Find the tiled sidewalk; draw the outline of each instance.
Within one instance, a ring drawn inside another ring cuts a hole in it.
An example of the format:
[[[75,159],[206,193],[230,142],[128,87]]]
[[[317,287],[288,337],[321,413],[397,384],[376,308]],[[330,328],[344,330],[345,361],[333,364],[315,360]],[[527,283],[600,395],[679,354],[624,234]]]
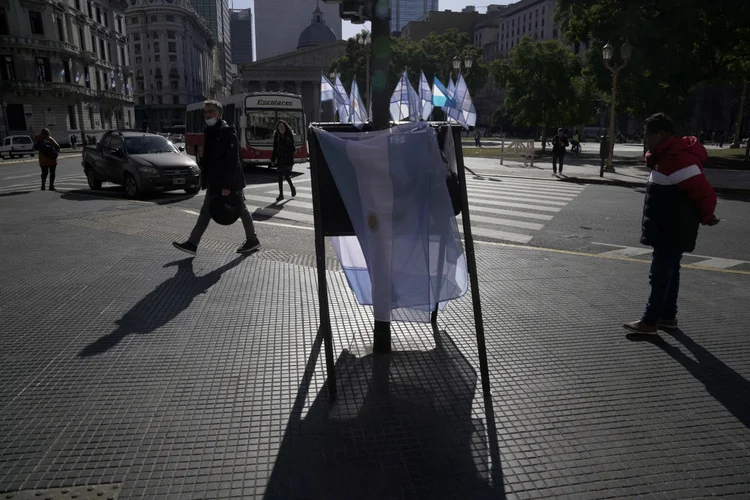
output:
[[[596,498],[642,496],[682,499],[728,494],[746,498],[750,493],[750,382],[750,350],[747,276],[685,269],[683,276],[680,319],[683,331],[651,341],[630,341],[618,324],[637,317],[647,293],[647,265],[487,244],[477,246],[493,408],[484,406],[468,296],[452,304],[440,318],[442,332],[436,339],[425,325],[394,324],[394,355],[382,357],[369,355],[371,315],[356,304],[335,264],[329,270],[339,399],[330,406],[325,388],[323,355],[318,356],[316,282],[312,259],[268,250],[242,260],[230,253],[233,234],[209,233],[206,248],[193,262],[170,249],[171,232],[137,233],[138,221],[149,208],[137,207],[129,227],[102,212],[101,226],[65,223],[51,219],[3,227],[0,308],[0,499],[16,491],[93,484],[119,484],[119,498],[374,498]],[[178,210],[165,220],[165,227],[180,226]]]

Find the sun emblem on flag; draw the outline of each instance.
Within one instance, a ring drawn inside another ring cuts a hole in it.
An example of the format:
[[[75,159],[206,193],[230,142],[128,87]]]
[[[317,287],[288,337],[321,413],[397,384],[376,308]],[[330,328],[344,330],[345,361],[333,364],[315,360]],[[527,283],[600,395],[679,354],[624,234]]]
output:
[[[368,215],[367,222],[370,229],[374,230],[378,227],[379,223],[379,219],[377,215],[378,214],[372,213]]]

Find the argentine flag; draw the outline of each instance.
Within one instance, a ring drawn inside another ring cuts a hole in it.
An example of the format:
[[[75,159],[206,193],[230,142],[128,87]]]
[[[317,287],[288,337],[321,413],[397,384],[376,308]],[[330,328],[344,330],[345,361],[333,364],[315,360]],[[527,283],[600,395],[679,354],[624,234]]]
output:
[[[445,179],[445,167],[442,161],[435,131],[424,122],[399,125],[387,130],[364,133],[314,131],[354,228],[355,236],[333,238],[332,242],[349,284],[360,304],[373,306],[374,318],[379,321],[398,320],[402,313],[416,313],[420,321],[429,321],[429,313],[439,304],[442,309],[448,301],[461,297],[468,289],[468,278],[465,258]]]
[[[419,90],[420,106],[421,118],[426,121],[430,118],[433,108],[432,100],[433,96],[430,86],[422,70],[420,73]]]
[[[321,74],[321,96],[320,98],[321,102],[331,101],[334,100],[334,87],[332,82],[323,74]]]
[[[476,125],[476,110],[474,106],[465,80],[461,74],[459,75],[454,95],[456,102],[456,107],[447,110],[447,114],[450,119],[454,120],[466,128]]]
[[[339,117],[339,121],[342,123],[347,123],[350,121],[351,109],[351,103],[345,88],[341,82],[339,74],[336,74],[334,85],[335,92],[334,96],[336,101],[336,107]]]
[[[351,110],[350,122],[359,127],[368,121],[367,111],[360,95],[357,82],[355,77],[352,82],[350,94]]]
[[[455,102],[452,97],[452,93],[449,92],[443,84],[439,81],[437,77],[434,77],[433,81],[432,96],[432,104],[436,107],[444,108],[449,107],[455,107]]]

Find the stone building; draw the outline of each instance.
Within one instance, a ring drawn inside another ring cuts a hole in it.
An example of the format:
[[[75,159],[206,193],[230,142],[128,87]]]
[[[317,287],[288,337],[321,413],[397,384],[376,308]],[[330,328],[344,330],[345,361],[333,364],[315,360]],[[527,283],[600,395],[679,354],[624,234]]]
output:
[[[214,89],[215,80],[212,33],[187,0],[130,0],[130,4],[125,13],[134,74],[135,110],[135,126],[140,129],[150,129],[156,131],[166,131],[173,126],[185,125],[185,105],[215,96]]]
[[[5,0],[0,5],[0,107],[2,115],[0,122],[0,135],[19,134],[37,134],[41,128],[48,127],[61,142],[67,143],[73,134],[80,140],[82,136],[100,136],[106,129],[131,127],[134,122],[131,70],[124,15],[126,4],[124,0],[64,0],[55,2],[16,0]]]

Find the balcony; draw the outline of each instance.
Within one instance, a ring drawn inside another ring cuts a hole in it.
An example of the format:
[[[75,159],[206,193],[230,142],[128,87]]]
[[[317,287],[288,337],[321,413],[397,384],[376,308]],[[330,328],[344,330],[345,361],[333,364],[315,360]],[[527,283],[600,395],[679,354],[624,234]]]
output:
[[[92,64],[96,62],[97,61],[97,57],[95,53],[91,51],[87,50],[82,50],[84,51],[80,51],[80,57],[85,63]]]
[[[15,80],[13,81],[0,81],[0,89],[12,91],[22,95],[41,95],[45,94],[63,97],[87,97],[94,98],[98,97],[97,92],[82,86],[70,83],[50,82],[26,81]]]
[[[122,101],[130,103],[133,103],[133,97],[125,94],[108,90],[99,90],[95,92],[100,99]]]
[[[118,66],[117,68],[120,70],[125,77],[129,77],[132,76],[133,72],[132,68],[129,66]]]
[[[31,37],[15,36],[6,35],[0,37],[0,46],[10,49],[17,48],[27,48],[31,50],[44,50],[58,52],[62,52],[71,55],[78,53],[78,49],[74,46],[66,42],[57,40]]]

